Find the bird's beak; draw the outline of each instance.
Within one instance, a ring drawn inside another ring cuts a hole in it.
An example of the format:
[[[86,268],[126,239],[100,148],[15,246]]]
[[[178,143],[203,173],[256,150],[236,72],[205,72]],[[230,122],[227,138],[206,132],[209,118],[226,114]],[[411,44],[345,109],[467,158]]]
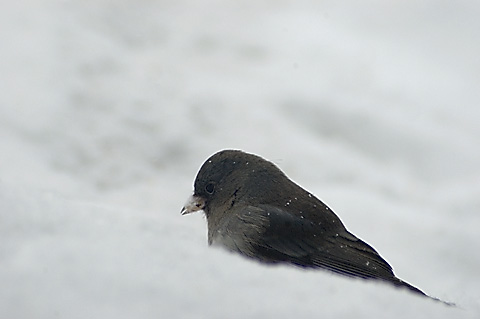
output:
[[[201,210],[203,210],[205,206],[205,199],[199,196],[193,195],[188,198],[188,199],[181,211],[181,214],[184,215],[192,213]]]

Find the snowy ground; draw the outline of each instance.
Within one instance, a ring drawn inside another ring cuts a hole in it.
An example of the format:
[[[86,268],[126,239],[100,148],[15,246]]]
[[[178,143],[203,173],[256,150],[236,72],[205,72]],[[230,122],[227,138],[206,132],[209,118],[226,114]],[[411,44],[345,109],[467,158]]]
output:
[[[468,1],[187,1],[21,1],[3,3],[0,20],[0,319],[33,318],[353,318],[478,318],[480,314],[480,235],[480,107],[480,3]],[[196,171],[208,156],[223,148],[237,148],[256,153],[276,162],[291,178],[331,205],[352,232],[374,246],[394,267],[397,275],[433,295],[456,303],[461,307],[452,308],[379,284],[343,278],[319,271],[305,271],[288,266],[268,267],[206,245],[206,224],[201,214],[180,217],[180,209],[191,192]]]

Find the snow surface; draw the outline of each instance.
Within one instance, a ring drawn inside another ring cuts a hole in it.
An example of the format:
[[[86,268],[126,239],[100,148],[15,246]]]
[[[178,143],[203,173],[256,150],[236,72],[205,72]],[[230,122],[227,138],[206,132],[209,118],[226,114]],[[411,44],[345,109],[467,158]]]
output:
[[[471,1],[195,1],[191,0],[159,1],[23,1],[4,2],[0,11],[0,309],[0,319],[33,318],[479,318],[480,314],[480,235],[480,107],[480,2]],[[192,190],[192,182],[199,167],[208,156],[223,148],[237,148],[262,155],[278,164],[289,176],[330,205],[353,233],[374,246],[394,267],[397,275],[431,294],[459,305],[456,309],[377,283],[348,279],[320,271],[307,271],[287,266],[266,266],[206,245],[206,225],[202,214],[181,217],[180,209]]]

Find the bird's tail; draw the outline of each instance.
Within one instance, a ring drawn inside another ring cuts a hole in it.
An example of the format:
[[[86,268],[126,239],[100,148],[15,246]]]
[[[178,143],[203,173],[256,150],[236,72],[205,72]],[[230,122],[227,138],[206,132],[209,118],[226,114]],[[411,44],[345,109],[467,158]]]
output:
[[[418,288],[396,277],[393,283],[396,287],[408,289],[410,291],[428,298],[444,304],[448,306],[456,307],[455,303],[445,301],[435,297],[433,297],[427,294]]]

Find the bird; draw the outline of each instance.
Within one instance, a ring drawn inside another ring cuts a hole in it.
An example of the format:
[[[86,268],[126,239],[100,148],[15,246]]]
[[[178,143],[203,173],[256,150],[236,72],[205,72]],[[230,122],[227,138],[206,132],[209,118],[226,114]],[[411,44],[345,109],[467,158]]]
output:
[[[311,193],[294,182],[273,163],[257,155],[234,149],[226,149],[215,153],[203,163],[194,181],[194,191],[182,209],[180,214],[184,215],[203,210],[206,217],[208,229],[208,244],[220,246],[267,264],[286,263],[305,268],[317,268],[350,277],[382,281],[432,299],[442,301],[428,295],[418,288],[397,277],[388,262],[371,246],[348,231],[338,216],[323,202]]]

